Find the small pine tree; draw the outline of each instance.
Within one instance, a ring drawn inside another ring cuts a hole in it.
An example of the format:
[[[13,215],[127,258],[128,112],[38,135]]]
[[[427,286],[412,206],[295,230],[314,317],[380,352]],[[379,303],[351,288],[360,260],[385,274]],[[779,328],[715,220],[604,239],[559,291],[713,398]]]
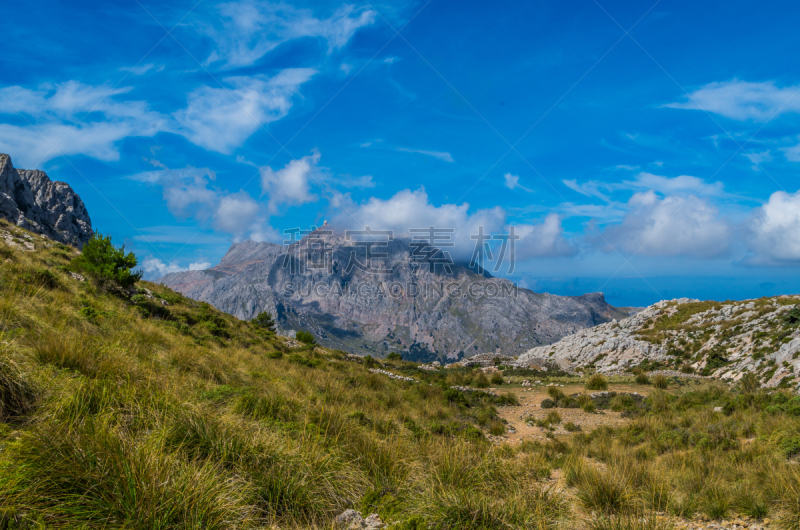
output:
[[[125,253],[124,246],[117,248],[111,243],[111,236],[105,236],[96,232],[92,237],[83,247],[82,254],[72,260],[72,264],[75,268],[80,269],[99,282],[104,284],[112,283],[124,288],[132,285],[142,277],[142,271],[131,271],[139,263],[133,252]]]
[[[313,335],[309,331],[299,330],[296,334],[296,339],[301,342],[307,344],[314,344],[315,340]]]
[[[265,311],[261,311],[252,321],[253,325],[259,328],[265,329],[272,332],[276,332],[275,323],[271,313]]]

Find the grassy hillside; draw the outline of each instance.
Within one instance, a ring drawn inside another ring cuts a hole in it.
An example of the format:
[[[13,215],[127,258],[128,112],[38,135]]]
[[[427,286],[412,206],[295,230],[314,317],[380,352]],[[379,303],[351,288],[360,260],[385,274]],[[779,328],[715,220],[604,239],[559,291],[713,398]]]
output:
[[[561,513],[562,505],[531,482],[519,480],[528,473],[524,465],[509,465],[484,437],[484,431],[503,432],[494,407],[508,399],[447,390],[443,375],[412,371],[432,384],[395,381],[361,363],[346,361],[344,353],[293,343],[158,286],[139,282],[156,296],[105,292],[90,281],[75,280],[65,269],[74,255],[73,249],[33,236],[36,251],[27,253],[0,243],[0,320],[3,329],[0,344],[0,481],[1,527],[21,518],[57,527],[213,528],[277,526],[324,526],[347,507],[378,510],[386,517],[414,521],[416,516],[448,524],[483,513],[527,526],[544,513]],[[23,231],[5,225],[2,229],[23,238]]]
[[[3,224],[0,234],[6,241],[34,243],[34,252],[0,244],[0,528],[134,528],[139,529],[330,528],[336,515],[351,507],[366,513],[376,512],[397,528],[666,528],[671,523],[660,517],[727,516],[778,517],[786,528],[800,527],[800,470],[791,460],[800,454],[800,400],[789,393],[709,385],[686,389],[641,387],[648,397],[641,405],[620,399],[610,405],[624,412],[625,425],[559,436],[544,423],[545,442],[492,443],[507,427],[498,419],[498,407],[516,407],[519,386],[503,384],[498,394],[454,390],[451,385],[488,386],[487,376],[468,369],[422,371],[413,362],[364,360],[357,362],[343,352],[290,341],[145,281],[129,292],[102,288],[90,280],[82,281],[68,272],[76,251]],[[392,379],[375,368],[414,378],[416,382]]]

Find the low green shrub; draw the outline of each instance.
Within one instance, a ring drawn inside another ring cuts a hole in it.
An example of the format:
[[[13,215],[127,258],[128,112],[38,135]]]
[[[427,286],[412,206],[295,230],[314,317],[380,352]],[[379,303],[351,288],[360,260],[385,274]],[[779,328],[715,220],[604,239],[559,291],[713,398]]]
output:
[[[599,374],[593,374],[589,379],[586,384],[586,390],[608,390],[608,380],[603,376]]]
[[[299,330],[296,334],[296,339],[301,342],[307,344],[314,344],[315,340],[314,336],[309,332],[304,330]]]

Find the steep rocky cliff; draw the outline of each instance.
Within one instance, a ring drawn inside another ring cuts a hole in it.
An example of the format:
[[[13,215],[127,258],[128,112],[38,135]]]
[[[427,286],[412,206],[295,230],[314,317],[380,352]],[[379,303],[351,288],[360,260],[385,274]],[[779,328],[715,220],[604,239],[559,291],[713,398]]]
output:
[[[194,299],[205,301],[242,319],[250,319],[263,310],[271,311],[283,330],[309,329],[325,345],[350,351],[382,356],[394,351],[403,352],[405,357],[425,361],[440,358],[455,359],[489,351],[497,351],[517,355],[534,346],[551,343],[570,333],[629,314],[606,303],[601,293],[572,297],[553,296],[516,288],[511,282],[455,264],[449,272],[436,263],[431,271],[431,260],[414,259],[407,240],[394,240],[383,250],[388,256],[376,270],[364,270],[353,262],[362,250],[358,245],[333,234],[320,237],[328,250],[323,264],[308,252],[309,236],[289,247],[268,243],[247,241],[233,245],[217,266],[207,270],[168,274],[158,281]]]
[[[624,371],[637,366],[678,370],[687,374],[697,374],[735,381],[748,372],[756,372],[765,387],[796,386],[800,379],[800,296],[781,296],[754,300],[723,302],[700,301],[686,298],[659,302],[628,318],[603,324],[580,331],[548,346],[533,348],[518,358],[522,363],[535,359],[548,359],[568,368],[590,367],[600,372]]]
[[[93,233],[89,216],[84,203],[68,184],[51,180],[44,172],[37,170],[20,170],[13,167],[10,156],[5,154],[0,154],[0,216],[23,228],[46,236],[54,240],[81,248]]]

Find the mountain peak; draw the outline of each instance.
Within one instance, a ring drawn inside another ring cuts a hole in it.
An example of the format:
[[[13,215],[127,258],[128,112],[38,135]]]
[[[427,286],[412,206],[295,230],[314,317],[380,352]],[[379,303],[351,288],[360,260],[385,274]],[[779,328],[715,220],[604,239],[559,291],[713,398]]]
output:
[[[0,216],[21,227],[48,237],[56,241],[82,248],[84,243],[90,239],[93,233],[89,216],[84,203],[68,184],[52,180],[41,170],[22,170],[14,168],[10,155],[0,153]]]

